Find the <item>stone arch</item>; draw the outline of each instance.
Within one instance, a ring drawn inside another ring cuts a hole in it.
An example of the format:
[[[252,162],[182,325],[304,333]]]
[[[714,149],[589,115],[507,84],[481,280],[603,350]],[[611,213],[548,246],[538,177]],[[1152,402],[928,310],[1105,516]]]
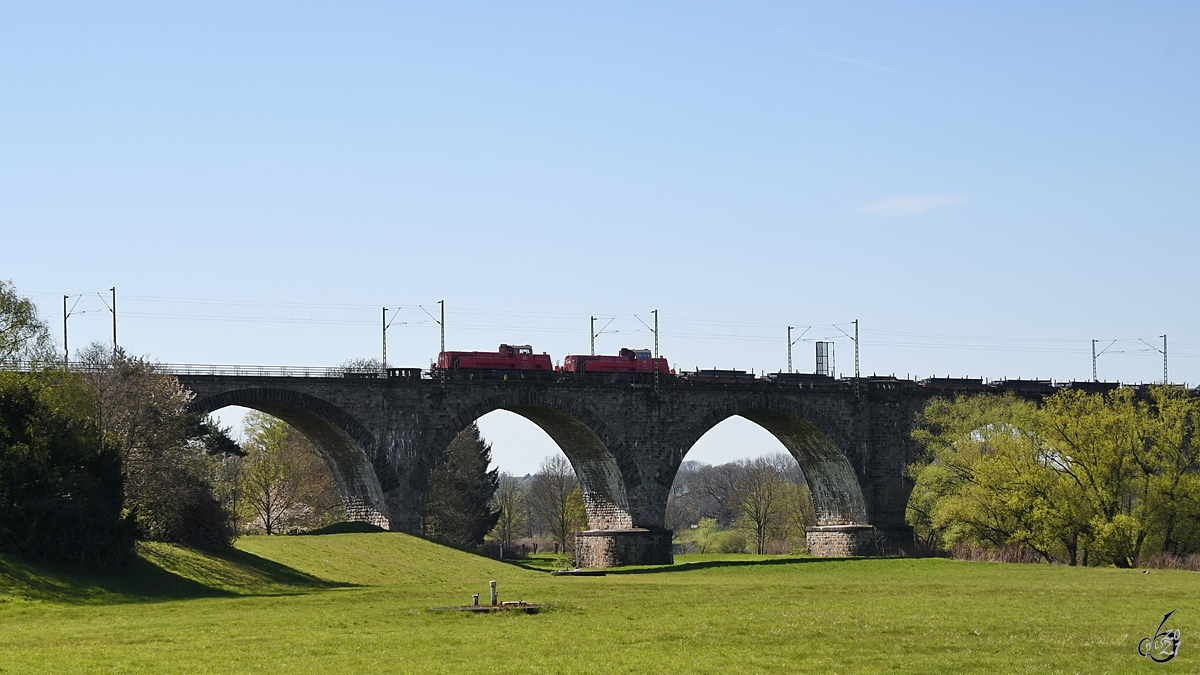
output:
[[[523,390],[481,400],[464,407],[440,430],[433,435],[431,444],[441,452],[459,432],[484,415],[497,410],[512,412],[532,422],[548,434],[571,462],[581,486],[590,530],[612,530],[633,528],[635,524],[626,486],[622,463],[610,451],[604,437],[609,435],[606,425],[587,408],[579,405],[568,405],[542,398],[529,398]],[[426,477],[437,461],[436,457],[424,471]]]
[[[824,415],[780,402],[755,400],[735,402],[730,406],[712,410],[703,416],[688,435],[686,448],[690,449],[703,434],[724,420],[735,415],[745,418],[770,432],[798,462],[811,491],[818,528],[866,527],[869,522],[869,512],[860,480],[852,462],[859,459],[850,441],[844,434],[845,425],[835,424]]]
[[[372,451],[378,446],[375,437],[363,424],[340,408],[322,399],[292,390],[269,388],[250,387],[230,390],[193,401],[189,407],[195,412],[205,414],[230,406],[239,406],[256,410],[277,417],[300,431],[316,446],[335,478],[349,519],[370,522],[386,529],[390,528],[388,512],[379,476],[389,474],[381,471],[368,458],[379,454]]]

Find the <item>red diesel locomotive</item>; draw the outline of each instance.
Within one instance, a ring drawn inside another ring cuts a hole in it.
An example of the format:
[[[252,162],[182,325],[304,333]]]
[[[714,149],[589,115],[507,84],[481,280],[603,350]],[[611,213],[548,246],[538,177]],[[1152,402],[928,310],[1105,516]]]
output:
[[[576,373],[651,373],[656,372],[666,374],[670,372],[667,360],[663,358],[653,358],[651,350],[637,350],[622,348],[617,356],[605,355],[569,355],[564,358],[563,370]]]
[[[547,354],[534,354],[530,345],[512,345],[502,344],[497,352],[479,352],[449,351],[439,353],[437,367],[448,370],[515,370],[554,371],[553,363]]]

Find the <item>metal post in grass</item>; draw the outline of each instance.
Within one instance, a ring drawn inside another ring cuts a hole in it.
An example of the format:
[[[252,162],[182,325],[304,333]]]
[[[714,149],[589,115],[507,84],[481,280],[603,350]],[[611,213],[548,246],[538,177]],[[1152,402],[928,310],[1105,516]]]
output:
[[[497,582],[494,580],[489,581],[490,593],[490,604],[494,606],[498,604],[497,588],[496,586]]]

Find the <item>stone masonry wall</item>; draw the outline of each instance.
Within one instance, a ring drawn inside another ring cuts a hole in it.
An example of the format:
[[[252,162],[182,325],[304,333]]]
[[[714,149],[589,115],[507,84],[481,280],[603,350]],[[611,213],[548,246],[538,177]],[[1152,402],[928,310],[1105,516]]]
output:
[[[819,526],[806,529],[806,544],[811,554],[817,557],[840,557],[878,555],[875,529],[870,526],[834,526],[824,527]]]
[[[672,549],[672,532],[665,530],[656,531],[641,529],[629,529],[627,530],[590,530],[578,533],[576,537],[576,566],[582,568],[604,568],[631,565],[671,564],[673,560]]]

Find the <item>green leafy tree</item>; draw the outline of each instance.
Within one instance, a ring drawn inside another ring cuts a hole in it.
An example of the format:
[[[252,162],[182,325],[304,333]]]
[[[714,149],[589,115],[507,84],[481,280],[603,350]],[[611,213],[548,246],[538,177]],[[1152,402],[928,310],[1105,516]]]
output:
[[[448,445],[442,460],[432,472],[426,497],[425,512],[426,533],[441,540],[465,547],[479,546],[501,517],[503,512],[493,508],[492,501],[500,485],[498,470],[489,470],[491,459],[491,446],[481,436],[477,425],[472,423]]]
[[[696,548],[696,552],[701,554],[714,552],[716,548],[718,535],[721,531],[716,518],[701,518],[693,531],[692,540]]]
[[[0,366],[10,367],[22,364],[50,362],[54,357],[53,344],[48,327],[39,318],[36,306],[28,299],[20,295],[10,281],[0,281]]]
[[[122,489],[120,456],[105,444],[87,412],[89,400],[77,376],[59,371],[44,371],[31,373],[0,373],[0,552],[13,553],[35,559],[65,562],[92,568],[112,567],[125,561],[131,554],[134,540],[134,524],[122,516]]]
[[[1144,484],[1143,491],[1145,495],[1144,516],[1148,524],[1146,542],[1149,549],[1176,555],[1192,554],[1200,551],[1200,399],[1177,387],[1157,387],[1152,392],[1152,416],[1147,425],[1146,435],[1150,442],[1144,444],[1135,460]]]
[[[952,546],[957,543],[997,548],[1013,543],[1034,551],[1045,560],[1077,564],[1136,565],[1145,554],[1165,551],[1178,555],[1196,551],[1198,456],[1193,439],[1199,412],[1197,400],[1180,389],[1154,388],[1149,401],[1138,399],[1130,388],[1099,395],[1065,389],[1039,404],[1010,397],[984,396],[932,400],[920,417],[914,437],[926,447],[927,461],[909,467],[916,482],[908,515],[918,534],[933,545]]]
[[[243,442],[244,458],[229,458],[226,472],[225,493],[235,493],[243,521],[249,529],[270,535],[283,533],[289,528],[312,529],[345,519],[345,512],[337,485],[327,464],[314,445],[300,432],[278,418],[259,412],[251,412],[244,420]]]

